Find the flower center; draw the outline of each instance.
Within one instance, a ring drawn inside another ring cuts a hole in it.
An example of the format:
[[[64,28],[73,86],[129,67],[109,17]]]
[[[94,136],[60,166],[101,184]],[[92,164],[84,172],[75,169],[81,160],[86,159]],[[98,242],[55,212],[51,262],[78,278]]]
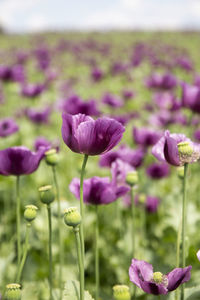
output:
[[[193,149],[189,143],[190,142],[184,141],[186,142],[180,142],[178,145],[178,151],[181,156],[186,156],[184,155],[191,156],[193,153]]]
[[[153,281],[158,284],[161,284],[163,281],[163,274],[160,272],[154,272],[153,275]]]

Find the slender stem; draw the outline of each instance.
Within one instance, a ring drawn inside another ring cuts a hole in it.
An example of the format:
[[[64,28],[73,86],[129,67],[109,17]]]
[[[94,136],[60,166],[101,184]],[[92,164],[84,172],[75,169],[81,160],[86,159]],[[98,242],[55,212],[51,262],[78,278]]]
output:
[[[86,163],[87,165],[88,155],[85,154],[84,157],[82,165],[80,180],[80,209],[82,220],[81,224],[80,225],[80,229],[81,247],[82,257],[83,263],[83,267],[84,265],[85,247],[84,242],[84,227],[83,229],[84,223],[84,208],[83,191],[83,183],[85,171]]]
[[[131,205],[132,221],[132,253],[134,259],[135,256],[135,212],[134,197],[134,191],[132,186],[131,188]]]
[[[188,165],[187,162],[184,166],[184,170],[183,187],[183,192],[182,209],[182,260],[182,268],[184,268],[186,263],[186,256],[185,245],[186,227],[186,211],[187,207],[186,194],[186,181]],[[184,300],[184,285],[182,285],[181,288],[181,300]]]
[[[80,236],[79,227],[75,227],[74,230],[75,237],[76,243],[77,252],[78,260],[79,271],[80,283],[80,300],[84,300],[84,268],[82,258],[81,244],[80,240]]]
[[[60,296],[60,300],[62,299],[62,274],[63,256],[63,246],[62,242],[61,227],[62,226],[61,211],[60,196],[59,189],[56,172],[56,168],[57,167],[53,166],[52,167],[54,182],[56,189],[57,206],[58,222],[58,230],[59,248],[59,280]]]
[[[18,269],[20,265],[21,255],[21,223],[21,208],[20,197],[19,188],[20,182],[20,178],[18,175],[16,178],[16,199],[17,203],[16,208],[16,213],[17,231],[17,255]]]
[[[99,271],[99,245],[98,241],[99,237],[99,220],[98,209],[98,205],[96,205],[96,215],[95,238],[95,275],[96,289],[95,300],[98,300],[99,298],[99,288],[100,284]]]
[[[180,264],[180,252],[181,236],[181,221],[178,227],[177,237],[176,252],[176,268],[179,268]],[[175,300],[178,300],[179,298],[179,289],[176,289],[175,294]]]
[[[22,259],[20,264],[20,268],[19,266],[17,276],[16,282],[19,283],[20,283],[22,273],[24,266],[27,256],[29,244],[29,236],[31,225],[31,223],[27,223],[26,228],[25,245],[23,254]]]
[[[49,278],[50,294],[50,300],[53,300],[52,289],[52,281],[53,277],[52,266],[52,228],[51,211],[51,207],[49,203],[47,206],[48,215],[48,219],[49,235]]]

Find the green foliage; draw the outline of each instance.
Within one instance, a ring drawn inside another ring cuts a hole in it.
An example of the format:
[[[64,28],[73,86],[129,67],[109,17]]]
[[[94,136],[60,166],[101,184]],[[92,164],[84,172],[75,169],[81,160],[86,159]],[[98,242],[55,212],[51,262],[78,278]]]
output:
[[[81,298],[79,297],[80,289],[79,282],[77,281],[70,281],[70,280],[66,282],[64,292],[63,300],[78,300]],[[85,291],[84,299],[87,300],[94,300],[91,295],[90,295],[88,291]]]

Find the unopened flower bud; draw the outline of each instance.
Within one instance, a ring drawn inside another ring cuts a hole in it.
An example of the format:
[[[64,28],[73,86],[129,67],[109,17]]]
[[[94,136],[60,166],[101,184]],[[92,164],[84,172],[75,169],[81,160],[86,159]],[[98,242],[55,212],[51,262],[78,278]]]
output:
[[[21,287],[20,285],[16,283],[11,283],[13,284],[9,284],[6,286],[5,299],[6,300],[21,300]]]
[[[129,287],[125,285],[115,285],[113,288],[113,295],[115,300],[129,300],[131,299],[130,290],[129,292]]]
[[[45,152],[45,160],[48,165],[55,166],[58,162],[59,159],[56,149],[51,149]]]
[[[29,222],[33,221],[36,217],[38,208],[34,205],[27,205],[26,207],[25,205],[24,218],[25,218],[27,222]]]
[[[81,216],[77,208],[78,207],[71,207],[67,209],[64,212],[64,221],[66,225],[74,227],[78,226],[81,222]]]
[[[133,186],[138,183],[138,175],[137,171],[131,171],[133,172],[129,172],[126,177],[126,183],[130,185],[131,186]]]
[[[146,197],[147,199],[146,195],[142,193],[141,195],[140,193],[138,199],[140,204],[145,204],[146,202]]]
[[[179,178],[182,179],[184,178],[184,166],[179,167],[177,169],[177,173]]]
[[[45,185],[47,186],[43,186],[39,188],[40,198],[41,202],[43,202],[45,204],[49,204],[53,202],[55,197],[54,194],[53,189],[52,191],[52,186],[50,185]]]

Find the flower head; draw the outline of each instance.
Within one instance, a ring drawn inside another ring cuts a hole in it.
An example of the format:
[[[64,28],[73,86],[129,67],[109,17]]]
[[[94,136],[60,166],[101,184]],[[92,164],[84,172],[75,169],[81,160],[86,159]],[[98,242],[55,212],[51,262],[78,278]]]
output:
[[[162,134],[156,131],[151,130],[147,128],[136,128],[136,126],[133,130],[133,136],[135,143],[143,146],[146,147],[154,145],[160,138]]]
[[[28,148],[21,146],[16,146],[18,147],[13,147],[5,149],[0,151],[0,174],[6,176],[13,175],[17,176],[21,175],[30,174],[34,172],[38,167],[42,158],[44,157],[44,154],[46,149],[42,147],[36,152],[31,152]]]
[[[132,259],[131,265],[129,269],[129,276],[131,281],[145,292],[151,294],[157,295],[162,294],[166,294],[171,291],[175,290],[178,286],[190,280],[190,273],[192,266],[190,266],[183,268],[176,268],[172,270],[172,271],[165,275],[160,272],[153,272],[153,268],[151,264],[142,260]]]
[[[63,118],[62,129],[62,136],[65,143],[73,152],[85,154],[90,155],[97,155],[102,154],[107,152],[117,145],[120,141],[125,130],[123,126],[118,122],[112,119],[103,117],[96,120],[94,120],[90,117],[82,114],[75,115],[71,115],[63,113],[62,118]]]
[[[7,118],[0,120],[0,137],[6,137],[18,131],[19,129],[18,125],[16,123],[13,119]]]
[[[160,179],[168,176],[170,171],[169,168],[168,164],[164,162],[162,163],[154,163],[149,166],[146,170],[147,175],[152,178],[155,179]]]
[[[180,166],[185,164],[186,163],[192,163],[198,160],[200,156],[200,145],[194,143],[183,134],[170,134],[170,132],[166,130],[164,135],[157,143],[152,149],[152,153],[158,160],[162,161],[166,161],[170,164],[176,166]]]

